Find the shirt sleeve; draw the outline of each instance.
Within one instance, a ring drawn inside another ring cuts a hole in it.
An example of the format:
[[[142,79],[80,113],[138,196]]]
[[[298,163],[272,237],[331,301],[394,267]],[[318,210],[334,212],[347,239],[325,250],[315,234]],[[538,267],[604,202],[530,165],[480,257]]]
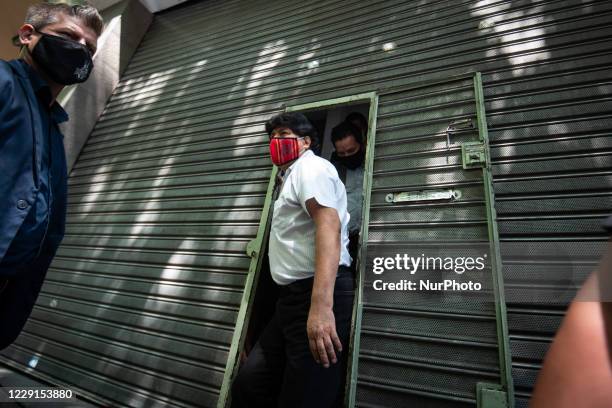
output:
[[[336,189],[337,187],[335,170],[329,169],[318,163],[314,166],[301,168],[298,177],[298,188],[297,195],[301,206],[307,213],[306,201],[312,198],[316,200],[318,204],[324,207],[333,208],[338,211],[338,207],[339,203],[337,198]]]

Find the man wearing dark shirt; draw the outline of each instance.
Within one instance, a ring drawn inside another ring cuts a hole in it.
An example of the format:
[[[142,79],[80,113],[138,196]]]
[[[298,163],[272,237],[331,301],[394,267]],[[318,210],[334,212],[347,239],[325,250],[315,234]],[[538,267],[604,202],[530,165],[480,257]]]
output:
[[[40,4],[29,7],[24,25],[18,30],[21,49],[20,59],[0,62],[0,350],[10,345],[18,336],[31,312],[52,259],[64,235],[67,187],[67,174],[63,138],[58,125],[68,119],[68,115],[56,101],[57,96],[66,85],[86,81],[93,67],[92,57],[96,50],[97,40],[103,28],[103,22],[96,9],[88,6],[70,6],[63,4]]]
[[[332,129],[331,138],[335,150],[330,160],[338,172],[340,179],[345,186],[347,197],[347,207],[350,217],[348,226],[349,238],[349,244],[348,248],[352,261],[351,268],[355,271],[358,252],[359,236],[362,222],[363,184],[365,152],[366,148],[363,142],[363,135],[360,128],[349,122],[345,121]]]

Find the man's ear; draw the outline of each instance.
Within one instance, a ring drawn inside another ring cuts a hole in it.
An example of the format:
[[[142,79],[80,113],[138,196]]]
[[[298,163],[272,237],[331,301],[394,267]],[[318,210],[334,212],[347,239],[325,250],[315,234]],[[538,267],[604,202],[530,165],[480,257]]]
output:
[[[312,140],[310,136],[305,136],[304,139],[304,143],[306,148],[310,148],[312,144]]]
[[[24,24],[19,28],[18,33],[19,41],[20,45],[25,46],[29,45],[34,40],[35,36],[35,31],[34,27],[30,24]]]

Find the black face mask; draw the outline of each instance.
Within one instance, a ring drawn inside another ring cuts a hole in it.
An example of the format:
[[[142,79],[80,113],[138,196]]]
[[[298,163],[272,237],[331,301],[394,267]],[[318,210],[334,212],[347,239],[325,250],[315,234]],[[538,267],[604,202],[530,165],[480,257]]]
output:
[[[353,170],[359,167],[363,164],[365,156],[365,152],[362,147],[358,152],[350,156],[338,157],[338,161],[344,166],[349,169]]]
[[[58,36],[44,33],[40,33],[41,37],[31,52],[32,57],[37,64],[54,82],[64,85],[69,85],[86,81],[90,74],[93,68],[93,64],[90,52],[86,46],[75,41]]]

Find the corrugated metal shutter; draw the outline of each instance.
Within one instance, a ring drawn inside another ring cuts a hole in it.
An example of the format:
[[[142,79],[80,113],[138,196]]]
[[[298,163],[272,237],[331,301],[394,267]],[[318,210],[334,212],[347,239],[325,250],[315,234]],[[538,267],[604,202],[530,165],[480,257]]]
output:
[[[247,241],[255,236],[269,171],[261,122],[284,104],[299,104],[478,71],[483,72],[489,117],[502,242],[528,240],[529,235],[576,238],[584,247],[603,238],[597,224],[605,212],[610,189],[610,148],[606,145],[610,127],[609,85],[612,48],[612,1],[546,0],[462,1],[432,0],[418,3],[398,0],[350,1],[231,1],[211,0],[194,3],[157,15],[77,165],[73,176],[68,234],[32,319],[16,346],[2,353],[3,361],[23,369],[35,354],[41,357],[33,374],[58,383],[75,383],[98,399],[151,404],[177,392],[184,397],[175,404],[194,405],[191,391],[204,396],[198,404],[208,406],[214,402],[249,261],[243,254]],[[525,403],[543,354],[563,312],[562,308],[511,306],[509,317],[519,403]],[[532,207],[540,187],[544,197],[564,202],[553,214],[565,223],[549,223],[538,232],[528,228],[543,212]],[[516,155],[530,146],[530,157],[551,166],[564,162],[566,170],[547,170],[550,178],[544,179]],[[566,155],[556,153],[558,134],[567,141]],[[526,144],[532,137],[542,144]]]
[[[601,227],[601,220],[612,212],[612,54],[610,39],[612,31],[608,25],[600,28],[600,34],[606,38],[604,44],[595,39],[583,45],[581,55],[572,55],[570,45],[546,53],[547,57],[524,67],[491,72],[484,77],[497,209],[507,295],[510,336],[517,407],[526,408],[532,387],[550,342],[562,319],[567,305],[581,283],[593,270],[602,252],[607,235]],[[576,32],[571,39],[578,43],[584,40],[590,29],[586,19],[581,32]],[[580,9],[583,14],[589,10],[586,6]]]
[[[260,125],[264,117],[252,118],[253,126],[238,118],[215,119],[185,103],[171,112],[164,112],[165,103],[178,101],[196,76],[176,71],[167,65],[176,47],[163,48],[168,23],[177,28],[186,16],[184,11],[157,19],[134,58],[82,152],[70,176],[67,234],[48,274],[44,288],[24,333],[4,355],[20,366],[35,366],[34,375],[77,389],[106,406],[215,407],[221,388],[250,261],[244,250],[257,233],[271,170]],[[155,81],[154,69],[144,73],[140,69],[152,52],[164,64],[169,75],[157,90],[159,99],[151,90],[131,83],[137,75],[140,81]],[[209,95],[203,92],[197,100],[206,101]],[[177,89],[173,85],[188,81]],[[178,119],[186,114],[192,118]]]
[[[476,405],[478,383],[502,383],[506,362],[503,332],[498,334],[494,289],[500,283],[492,274],[495,246],[490,247],[490,232],[495,230],[494,220],[487,213],[488,192],[492,188],[490,174],[484,179],[481,167],[463,169],[462,144],[479,140],[476,94],[474,80],[470,77],[391,92],[383,91],[379,97],[365,265],[363,271],[363,299],[356,396],[356,407],[386,406],[468,407]],[[391,269],[379,274],[373,272],[373,262],[376,257],[396,256],[431,257],[483,256],[488,266],[483,272],[467,271],[460,275],[437,266],[428,270],[424,266],[417,271]],[[441,282],[446,279],[466,283],[470,281],[482,283],[482,292],[419,289],[422,282]],[[411,281],[417,290],[375,290],[375,280],[390,282]],[[404,201],[390,202],[392,194],[418,194]],[[440,194],[453,190],[457,198],[425,196],[427,192]]]

